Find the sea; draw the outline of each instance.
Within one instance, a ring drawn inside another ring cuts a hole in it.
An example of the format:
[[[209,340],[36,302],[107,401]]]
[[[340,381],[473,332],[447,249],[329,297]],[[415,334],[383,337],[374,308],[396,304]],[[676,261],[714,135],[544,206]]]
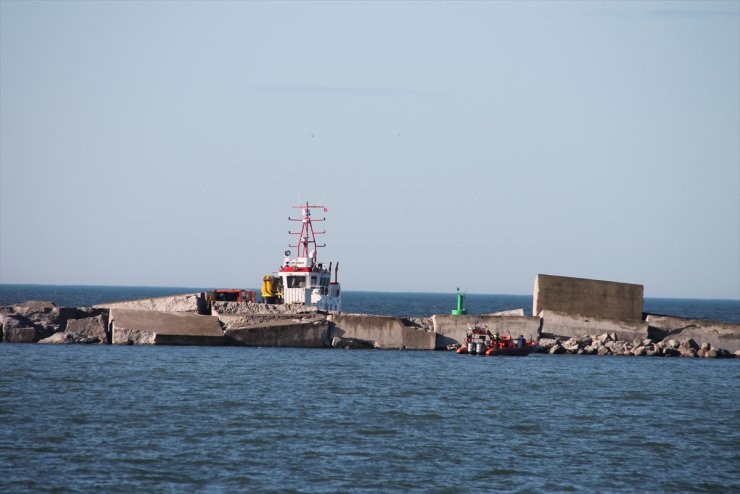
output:
[[[403,493],[701,492],[740,493],[740,359],[708,359],[548,355],[535,354],[525,357],[476,357],[446,352],[224,347],[196,347],[0,344],[0,493],[148,492]],[[204,290],[195,288],[83,287],[0,285],[0,306],[24,300],[51,300],[61,306],[87,306],[103,302]],[[455,308],[455,294],[348,292],[342,294],[345,311],[423,317]],[[740,323],[740,300],[645,299],[646,312]],[[465,301],[470,314],[531,307],[531,296],[467,294]]]

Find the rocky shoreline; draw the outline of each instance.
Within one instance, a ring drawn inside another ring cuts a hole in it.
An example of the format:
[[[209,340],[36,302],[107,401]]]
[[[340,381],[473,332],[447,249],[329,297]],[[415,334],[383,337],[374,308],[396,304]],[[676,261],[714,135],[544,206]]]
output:
[[[9,343],[72,344],[212,344],[214,340],[175,340],[165,331],[159,335],[137,328],[121,328],[113,338],[114,313],[126,312],[130,315],[159,315],[177,319],[177,324],[185,324],[186,320],[209,320],[222,339],[219,345],[323,347],[346,349],[388,348],[409,349],[443,349],[451,345],[439,344],[455,334],[450,324],[458,324],[466,319],[435,315],[430,318],[410,318],[356,314],[329,316],[319,313],[312,307],[297,307],[289,311],[287,306],[271,306],[263,304],[243,304],[217,303],[213,305],[213,315],[199,315],[203,309],[198,297],[186,295],[145,302],[143,306],[130,301],[113,307],[57,307],[53,302],[31,301],[0,308],[1,341]],[[711,331],[698,331],[693,323],[692,330],[684,339],[680,334],[653,329],[651,335],[661,335],[657,338],[621,338],[617,331],[583,336],[542,333],[543,320],[539,320],[540,331],[537,335],[539,346],[537,353],[555,355],[648,356],[698,358],[740,358],[740,349],[733,352],[713,345],[706,340],[712,336]],[[511,315],[506,313],[479,316],[488,324],[501,324],[508,328],[520,320],[530,326],[536,318]],[[392,343],[402,332],[406,341],[415,334],[425,334],[437,339],[437,344],[409,345]],[[348,324],[355,324],[376,332],[382,327],[386,336],[369,336],[346,330]],[[393,338],[388,344],[387,334]],[[707,339],[700,337],[706,332]]]
[[[619,340],[614,333],[603,333],[605,334],[580,337],[572,337],[567,339],[555,338],[540,338],[537,352],[554,355],[567,354],[575,355],[622,356],[641,356],[703,358],[731,358],[740,357],[740,350],[733,353],[725,349],[712,347],[711,343],[705,342],[699,344],[692,338],[680,340],[668,337],[660,341],[655,341],[649,338],[641,340],[625,341]]]

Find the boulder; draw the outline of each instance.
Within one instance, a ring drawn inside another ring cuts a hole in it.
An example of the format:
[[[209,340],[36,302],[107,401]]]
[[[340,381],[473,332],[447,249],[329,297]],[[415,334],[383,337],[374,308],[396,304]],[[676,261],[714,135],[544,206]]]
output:
[[[578,339],[574,338],[570,338],[562,344],[563,348],[569,352],[574,353],[584,346],[580,343]]]
[[[370,341],[353,338],[332,337],[331,345],[333,348],[350,349],[371,349],[375,348],[374,343]]]
[[[79,319],[71,319],[67,321],[65,333],[78,335],[85,338],[93,339],[98,342],[103,344],[110,343],[107,330],[108,323],[107,318],[102,315],[98,315],[98,316]]]
[[[21,327],[11,326],[9,327],[4,325],[3,329],[4,337],[4,341],[8,343],[33,343],[38,341],[36,328],[32,327]]]
[[[29,301],[22,303],[3,307],[0,313],[0,318],[2,322],[3,340],[8,342],[18,338],[20,333],[23,333],[22,340],[27,340],[29,331],[18,332],[12,328],[34,328],[35,334],[32,341],[37,341],[63,329],[67,319],[73,318],[76,312],[75,308],[59,308],[53,302],[39,301]]]
[[[558,354],[563,354],[567,352],[567,350],[559,343],[561,342],[557,342],[549,349],[549,354],[553,355]]]
[[[39,340],[38,343],[43,344],[81,344],[100,343],[97,337],[86,336],[72,333],[62,332],[56,332],[52,336]]]
[[[671,347],[665,347],[663,350],[663,355],[667,357],[676,357],[681,356],[681,352],[675,348]]]

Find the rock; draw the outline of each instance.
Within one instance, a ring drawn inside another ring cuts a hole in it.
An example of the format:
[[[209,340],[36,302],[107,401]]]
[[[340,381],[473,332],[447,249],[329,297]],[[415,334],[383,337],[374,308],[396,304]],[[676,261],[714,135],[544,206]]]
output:
[[[562,344],[563,348],[569,352],[574,353],[578,351],[580,346],[581,346],[579,341],[575,338],[571,338]]]
[[[100,343],[97,337],[86,336],[67,332],[56,332],[52,336],[39,340],[38,343],[43,344],[83,344]]]
[[[32,343],[37,341],[36,333],[36,329],[32,327],[17,327],[13,326],[9,327],[4,325],[3,331],[4,335],[4,341],[10,343]]]
[[[634,348],[632,352],[632,355],[637,356],[645,356],[646,354],[646,347],[644,346],[639,346],[635,348]]]
[[[709,349],[704,351],[703,357],[707,358],[718,358],[719,354],[717,350],[712,348]]]
[[[372,349],[377,346],[371,341],[363,340],[352,338],[333,337],[332,340],[331,345],[333,348],[352,349]]]
[[[672,349],[676,349],[679,347],[679,343],[677,340],[673,339],[667,339],[669,340],[665,341],[666,347]]]
[[[700,347],[700,350],[704,351],[705,352],[712,348],[711,347],[710,343],[706,342],[703,342]]]
[[[740,349],[734,352],[734,356],[737,358],[740,358]]]
[[[672,357],[681,356],[681,353],[676,349],[671,347],[667,347],[663,349],[663,355],[667,357]]]
[[[63,332],[57,332],[52,335],[46,338],[39,340],[38,343],[43,344],[64,344],[69,343],[68,339],[68,335]]]
[[[87,339],[93,339],[97,342],[105,344],[109,342],[107,327],[107,319],[102,315],[94,317],[89,317],[81,319],[72,319],[67,321],[65,333],[71,333]]]
[[[557,342],[549,349],[549,354],[562,354],[566,353],[567,350],[558,342]]]
[[[690,349],[697,350],[700,348],[699,346],[693,339],[689,338],[688,340],[682,340],[679,345],[680,348],[686,348]]]
[[[582,350],[583,354],[590,355],[596,354],[599,346],[598,343],[591,343],[583,348]]]
[[[720,349],[717,349],[718,354],[718,358],[728,358],[733,356],[734,355],[727,350],[722,348],[718,348]]]
[[[649,314],[647,318],[649,335],[657,339],[669,337],[681,340],[693,339],[698,342],[706,342],[715,348],[725,348],[732,352],[740,348],[740,324],[735,324],[719,322]]]
[[[32,341],[37,341],[63,329],[67,319],[75,316],[76,308],[59,308],[51,302],[39,301],[29,301],[23,303],[3,307],[1,315],[3,330],[3,339],[9,342],[18,337],[20,333],[12,328],[34,328],[35,334]],[[22,340],[27,341],[29,332],[24,330]]]
[[[597,351],[597,355],[601,356],[608,355],[611,353],[608,347],[604,346],[600,346]]]

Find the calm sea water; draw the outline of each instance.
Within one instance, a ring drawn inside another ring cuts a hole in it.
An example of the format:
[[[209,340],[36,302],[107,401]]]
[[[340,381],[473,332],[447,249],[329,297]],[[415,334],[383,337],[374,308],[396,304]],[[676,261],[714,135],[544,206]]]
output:
[[[437,352],[181,347],[59,346],[1,344],[0,349],[0,492],[452,492],[740,492],[740,363],[736,360],[706,360],[532,355],[525,358],[484,358]]]
[[[192,347],[64,346],[0,344],[0,492],[337,492],[346,493],[403,492],[740,492],[740,359],[717,360],[531,355],[525,358],[484,358],[437,352]],[[421,316],[450,310],[454,295],[347,293],[347,311]],[[171,293],[170,289],[119,289],[46,287],[22,299],[52,299],[60,305],[90,305],[101,301]],[[740,314],[734,301],[660,301],[655,312],[675,314],[680,307],[690,311],[686,316],[733,320]],[[531,305],[530,297],[469,296],[468,306],[475,313]],[[8,303],[8,285],[0,285],[0,305]]]

